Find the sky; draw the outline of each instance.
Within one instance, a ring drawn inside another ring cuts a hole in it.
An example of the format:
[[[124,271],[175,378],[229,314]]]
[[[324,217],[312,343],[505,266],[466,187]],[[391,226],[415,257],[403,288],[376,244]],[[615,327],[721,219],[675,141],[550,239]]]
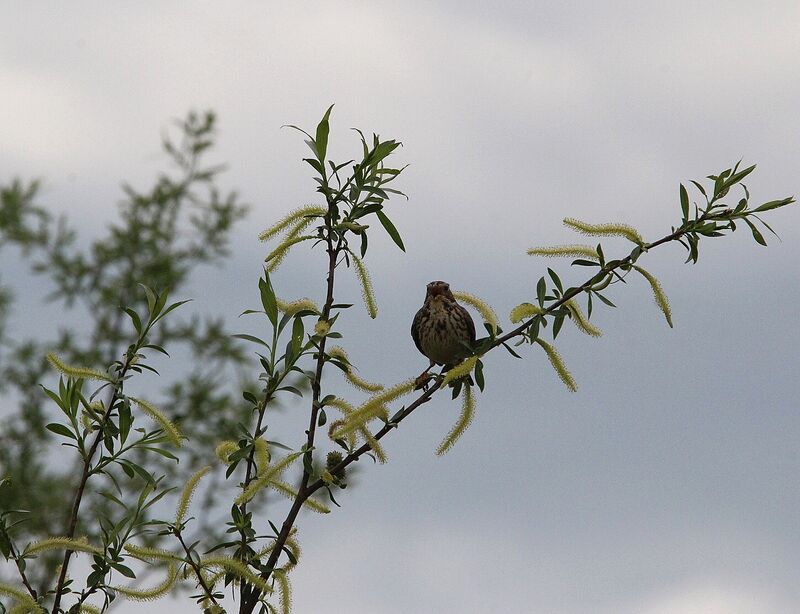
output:
[[[231,317],[254,304],[256,280],[267,248],[256,235],[291,208],[318,201],[304,163],[305,145],[286,123],[312,128],[332,102],[331,155],[344,160],[359,152],[352,126],[404,142],[396,160],[409,165],[397,184],[410,196],[387,207],[408,248],[401,254],[386,236],[374,236],[368,256],[380,310],[376,321],[353,309],[341,323],[349,355],[366,377],[392,383],[417,375],[428,363],[413,347],[408,330],[428,282],[436,278],[487,299],[505,322],[512,306],[535,297],[535,281],[552,265],[573,283],[583,280],[564,263],[527,257],[528,247],[581,241],[560,223],[564,217],[633,224],[649,241],[661,237],[679,222],[678,184],[726,169],[741,159],[759,166],[747,184],[755,200],[768,201],[800,192],[800,6],[795,2],[462,2],[150,2],[113,4],[44,2],[0,5],[0,177],[44,178],[43,204],[78,221],[88,240],[114,218],[123,180],[144,187],[164,164],[158,140],[171,121],[191,109],[215,109],[221,131],[214,157],[230,167],[221,181],[252,206],[250,217],[234,231],[233,255],[224,267],[204,270],[194,281],[194,308]],[[763,249],[746,231],[702,243],[700,262],[690,267],[679,245],[656,249],[640,262],[659,278],[671,300],[675,329],[667,328],[643,280],[611,293],[618,310],[596,308],[594,319],[605,335],[595,341],[566,326],[556,344],[580,386],[576,394],[565,390],[542,354],[525,347],[522,362],[496,352],[485,358],[487,385],[472,425],[452,451],[440,459],[433,452],[458,415],[459,405],[440,394],[384,440],[389,464],[361,463],[357,481],[330,516],[301,516],[302,559],[293,576],[294,612],[441,613],[485,612],[681,614],[786,614],[800,611],[800,480],[799,333],[800,208],[781,209],[767,219],[780,236]],[[280,293],[322,299],[319,254],[297,250],[273,279]],[[1,279],[17,287],[16,331],[32,331],[52,317],[25,285],[26,273],[0,260]],[[150,611],[195,612],[190,600],[147,605]],[[358,302],[358,283],[344,271],[339,296]],[[605,252],[625,254],[630,246],[610,238]]]

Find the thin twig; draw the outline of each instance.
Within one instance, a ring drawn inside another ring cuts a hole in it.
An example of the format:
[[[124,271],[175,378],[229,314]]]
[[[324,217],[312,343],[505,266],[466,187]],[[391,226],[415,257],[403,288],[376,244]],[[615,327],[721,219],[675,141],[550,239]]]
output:
[[[19,572],[23,584],[26,588],[33,599],[37,601],[37,592],[30,584],[24,570],[19,563],[20,555],[13,543],[14,542],[10,542],[10,552]]]
[[[173,531],[174,534],[177,538],[184,550],[187,556],[187,560],[189,565],[195,573],[198,579],[199,584],[206,595],[214,605],[219,605],[214,596],[211,590],[207,585],[202,575],[200,567],[194,560],[188,547],[184,541],[179,527],[175,527]]]

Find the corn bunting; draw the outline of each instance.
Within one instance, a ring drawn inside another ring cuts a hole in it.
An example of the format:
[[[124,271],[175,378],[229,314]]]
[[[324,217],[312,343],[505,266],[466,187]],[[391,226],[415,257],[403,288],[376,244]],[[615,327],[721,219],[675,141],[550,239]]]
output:
[[[430,366],[417,378],[418,384],[426,378],[430,369],[436,364],[451,367],[459,363],[470,354],[468,347],[474,343],[476,336],[474,322],[465,308],[458,303],[450,290],[448,283],[441,281],[433,281],[428,284],[424,304],[414,317],[411,329],[412,337],[418,350],[430,360]]]

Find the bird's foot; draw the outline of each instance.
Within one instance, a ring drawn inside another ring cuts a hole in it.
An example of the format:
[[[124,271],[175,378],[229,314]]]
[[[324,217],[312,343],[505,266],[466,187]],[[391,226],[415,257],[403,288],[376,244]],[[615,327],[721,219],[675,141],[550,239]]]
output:
[[[436,376],[427,370],[415,379],[415,386],[414,390],[419,390],[421,389],[426,391],[431,380],[435,378]]]

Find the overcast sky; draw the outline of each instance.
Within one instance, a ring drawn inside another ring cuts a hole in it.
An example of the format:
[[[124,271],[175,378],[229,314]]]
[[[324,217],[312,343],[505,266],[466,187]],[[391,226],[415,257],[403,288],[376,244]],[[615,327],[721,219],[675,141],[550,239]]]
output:
[[[376,322],[355,311],[343,323],[349,354],[365,376],[391,383],[418,374],[426,364],[407,333],[428,281],[436,278],[488,299],[503,318],[515,304],[530,299],[546,264],[524,254],[528,247],[576,241],[561,219],[628,222],[653,241],[679,222],[678,184],[721,170],[741,159],[760,165],[748,184],[755,199],[771,200],[800,192],[800,5],[796,2],[462,2],[265,2],[3,3],[0,11],[0,179],[43,177],[43,203],[78,220],[89,239],[114,217],[122,179],[144,188],[164,162],[158,140],[170,121],[192,108],[217,110],[221,134],[214,158],[230,165],[222,184],[239,190],[253,212],[235,231],[234,256],[225,268],[208,270],[195,281],[194,309],[234,316],[254,303],[256,278],[266,249],[255,236],[289,208],[316,201],[299,134],[279,128],[288,122],[311,128],[332,102],[332,155],[344,160],[359,152],[352,126],[404,141],[397,161],[410,164],[399,185],[411,198],[388,206],[408,248],[404,255],[384,236],[374,236],[368,258],[381,311]],[[768,217],[782,239],[763,249],[746,232],[702,243],[700,263],[690,267],[680,246],[665,246],[640,262],[660,278],[673,304],[675,329],[667,328],[642,281],[613,292],[618,310],[595,309],[604,337],[594,341],[566,327],[557,344],[580,386],[573,395],[563,387],[540,352],[527,351],[525,362],[495,353],[486,359],[487,388],[472,426],[450,453],[439,459],[433,451],[458,414],[458,405],[441,394],[384,441],[391,460],[385,467],[363,463],[357,487],[342,495],[343,508],[326,517],[302,517],[303,560],[293,575],[295,612],[446,613],[496,612],[682,614],[787,614],[800,611],[800,427],[797,306],[800,301],[800,210],[789,207]],[[319,253],[302,255],[299,247],[274,280],[283,293],[322,297]],[[15,321],[18,331],[38,326],[21,312],[47,315],[20,286]],[[26,273],[0,263],[2,280],[20,285]],[[343,275],[340,298],[358,300],[358,287]],[[195,611],[188,602],[156,604],[162,610]],[[610,240],[605,251],[623,254],[630,247]],[[565,278],[578,282],[578,274],[561,263]]]

